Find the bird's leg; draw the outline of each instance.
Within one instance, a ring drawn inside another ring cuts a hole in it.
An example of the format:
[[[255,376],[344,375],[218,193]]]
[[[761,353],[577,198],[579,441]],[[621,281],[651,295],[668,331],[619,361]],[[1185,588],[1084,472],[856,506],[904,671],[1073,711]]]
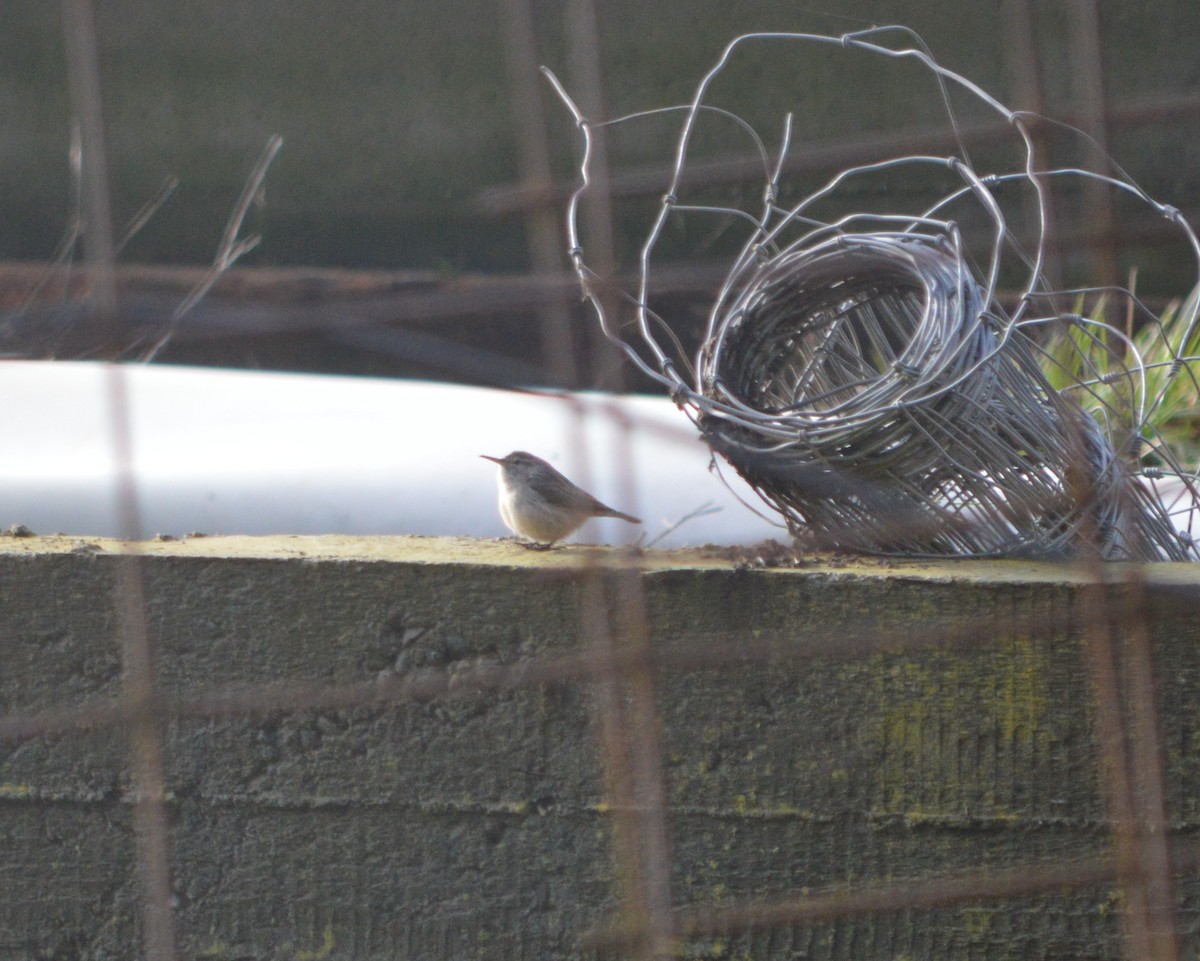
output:
[[[554,546],[555,542],[546,543],[534,541],[519,540],[518,543],[528,550],[543,551],[551,550]]]

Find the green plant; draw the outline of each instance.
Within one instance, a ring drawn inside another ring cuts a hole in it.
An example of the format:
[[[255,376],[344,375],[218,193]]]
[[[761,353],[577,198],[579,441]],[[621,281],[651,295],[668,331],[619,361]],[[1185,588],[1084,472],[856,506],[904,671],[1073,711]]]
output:
[[[1194,469],[1200,461],[1200,322],[1188,328],[1200,302],[1200,286],[1183,301],[1174,301],[1159,315],[1135,324],[1131,310],[1122,329],[1101,320],[1105,313],[1104,299],[1098,301],[1088,318],[1080,314],[1063,318],[1040,347],[1042,369],[1050,386],[1075,398],[1118,442],[1136,431],[1143,443],[1141,460],[1146,466],[1162,465]]]

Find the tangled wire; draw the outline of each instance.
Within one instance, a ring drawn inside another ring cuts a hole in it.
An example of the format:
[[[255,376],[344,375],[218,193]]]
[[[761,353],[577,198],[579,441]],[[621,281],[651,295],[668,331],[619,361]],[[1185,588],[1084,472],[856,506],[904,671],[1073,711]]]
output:
[[[924,49],[894,49],[877,42],[885,28],[837,37],[805,34],[749,34],[733,40],[686,105],[670,182],[643,248],[635,307],[641,349],[626,340],[605,307],[578,240],[578,200],[590,188],[593,127],[551,75],[551,81],[574,114],[584,138],[582,181],[567,210],[572,262],[605,332],[645,374],[662,383],[711,444],[781,517],[792,535],[817,546],[885,554],[1064,557],[1088,552],[1115,559],[1180,560],[1200,558],[1190,531],[1198,484],[1152,425],[1176,378],[1194,378],[1184,346],[1193,342],[1200,301],[1190,298],[1175,343],[1130,291],[1121,291],[1159,342],[1152,361],[1128,331],[1060,309],[1087,289],[1055,290],[1043,270],[1049,188],[1056,179],[1081,178],[1132,194],[1178,227],[1200,261],[1200,243],[1177,210],[1154,201],[1132,182],[1081,169],[1035,170],[1028,115],[1011,111],[965,78],[938,65]],[[762,149],[767,178],[763,208],[757,212],[682,203],[679,194],[696,125],[711,112],[732,116],[705,102],[709,88],[737,48],[764,40],[827,44],[923,63],[943,86],[954,83],[1003,116],[1019,138],[1026,162],[1020,172],[979,176],[962,156],[906,156],[850,168],[790,207],[779,205],[779,180],[792,128],[789,115],[774,174]],[[713,304],[697,357],[687,358],[667,325],[649,306],[650,260],[670,219],[714,214],[753,224]],[[817,215],[850,179],[917,168],[953,179],[954,187],[930,208],[914,213]],[[1027,253],[1010,232],[1005,206],[1015,192],[1034,202],[1038,243]],[[1026,280],[1012,310],[997,300],[998,277],[1015,264]],[[985,249],[972,248],[958,224],[973,218],[984,225]],[[1180,508],[1169,506],[1161,485],[1168,477],[1183,489]]]

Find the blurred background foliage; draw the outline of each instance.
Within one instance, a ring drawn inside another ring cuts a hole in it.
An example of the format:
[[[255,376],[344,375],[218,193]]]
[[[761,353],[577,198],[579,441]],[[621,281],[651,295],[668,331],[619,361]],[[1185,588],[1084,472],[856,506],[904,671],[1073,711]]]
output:
[[[731,39],[750,30],[834,34],[901,23],[919,34],[934,57],[1008,105],[1076,123],[1098,139],[1149,194],[1200,223],[1200,10],[1195,0],[840,0],[835,4],[781,4],[774,0],[711,0],[650,4],[628,0],[443,0],[437,4],[375,0],[202,0],[182,5],[155,0],[5,0],[0,45],[0,354],[11,357],[147,359],[146,344],[163,342],[162,362],[613,389],[623,381],[611,352],[603,348],[567,268],[563,207],[578,176],[579,137],[568,112],[536,70],[547,64],[593,119],[685,103]],[[770,43],[743,47],[713,85],[708,100],[752,123],[773,155],[789,110],[796,120],[780,202],[794,202],[849,165],[915,153],[946,156],[958,150],[935,77],[919,64],[829,45]],[[1196,284],[1195,259],[1178,230],[1138,200],[1077,181],[1058,184],[1048,271],[1059,285],[1132,284],[1157,312]],[[93,8],[115,234],[172,176],[179,187],[119,254],[120,323],[95,325],[78,272],[81,250],[54,257],[76,209],[64,10]],[[614,268],[628,277],[666,185],[682,118],[678,111],[609,128]],[[744,221],[674,221],[656,248],[656,306],[692,350]],[[689,164],[709,177],[688,186],[687,201],[759,211],[764,177],[750,137],[728,121],[706,113],[690,149]],[[918,211],[961,183],[944,166],[907,166],[896,172],[846,182],[840,211]],[[240,233],[262,239],[177,325],[177,308],[202,279],[256,159],[273,134],[285,139]],[[977,173],[1021,169],[1019,141],[1000,116],[960,90],[950,98]],[[1051,125],[1034,126],[1042,165],[1104,167],[1103,155]],[[1030,208],[1015,204],[1013,234],[1032,240]],[[591,266],[596,248],[594,209],[582,217]],[[991,227],[964,214],[963,232]],[[1005,274],[1001,287],[1019,291],[1022,278]],[[626,388],[657,389],[633,376]]]
[[[180,178],[179,191],[135,238],[123,261],[183,264],[208,262],[248,170],[268,136],[278,132],[287,141],[268,178],[265,205],[250,218],[265,239],[245,263],[496,272],[524,271],[530,267],[520,215],[497,216],[481,203],[481,191],[518,182],[517,110],[506,62],[504,4],[495,0],[442,0],[438,4],[373,0],[333,5],[324,0],[210,0],[178,5],[155,0],[100,0],[96,9],[115,219],[127,220],[169,174]],[[1015,107],[1036,91],[1052,117],[1078,114],[1080,74],[1072,47],[1072,2],[1022,4],[993,0],[840,0],[835,4],[780,4],[774,0],[695,0],[675,4],[606,0],[596,5],[604,101],[611,114],[683,102],[730,38],[749,30],[799,30],[836,34],[876,24],[903,23],[921,34],[937,59]],[[41,260],[50,257],[69,215],[72,193],[68,164],[70,123],[61,6],[43,0],[7,0],[0,40],[0,260]],[[940,101],[930,76],[917,66],[822,49],[779,46],[747,53],[714,90],[714,99],[756,124],[769,145],[777,143],[784,110],[796,110],[796,149],[872,132],[928,128],[940,122]],[[1200,95],[1200,5],[1191,0],[1107,0],[1099,5],[1104,96],[1109,107]],[[1200,211],[1200,111],[1108,128],[1111,151],[1150,194],[1193,215]],[[535,0],[536,60],[552,67],[570,88],[579,51],[572,33],[573,0]],[[679,118],[670,116],[618,132],[611,145],[613,169],[668,161]],[[569,117],[544,87],[544,116],[555,177],[571,181],[577,146]],[[1012,58],[1015,21],[1027,16],[1036,48],[1038,77],[1021,78]],[[745,149],[747,143],[734,135],[701,147],[719,155]],[[987,118],[961,97],[964,124]],[[1143,264],[1153,284],[1157,257]],[[1168,262],[1162,280],[1177,281]],[[623,224],[636,240],[639,224]]]

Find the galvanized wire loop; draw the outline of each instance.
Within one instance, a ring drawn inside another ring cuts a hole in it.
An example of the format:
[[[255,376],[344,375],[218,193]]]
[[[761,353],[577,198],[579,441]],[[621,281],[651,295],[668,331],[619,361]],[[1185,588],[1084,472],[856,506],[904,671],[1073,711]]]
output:
[[[835,37],[810,34],[749,34],[736,38],[702,79],[684,112],[670,181],[642,247],[636,304],[640,350],[621,337],[592,297],[604,330],[646,374],[658,381],[795,535],[822,546],[890,554],[1098,556],[1145,560],[1198,558],[1190,531],[1195,497],[1169,509],[1153,480],[1176,479],[1194,496],[1198,477],[1178,463],[1151,423],[1175,374],[1190,368],[1184,349],[1197,323],[1200,296],[1185,302],[1184,335],[1173,343],[1131,292],[1120,291],[1146,324],[1157,324],[1170,373],[1149,389],[1146,363],[1126,331],[1060,308],[1080,291],[1055,289],[1044,272],[1047,214],[1053,182],[1090,180],[1133,195],[1178,226],[1200,265],[1200,242],[1176,209],[1153,201],[1114,164],[1118,177],[1078,168],[1035,170],[1028,112],[1010,110],[971,81],[939,65],[925,48],[890,49],[880,39],[898,28],[879,28]],[[825,45],[918,62],[935,74],[953,130],[959,131],[945,88],[955,86],[1005,118],[1016,134],[1025,163],[1019,171],[977,173],[966,154],[895,157],[847,168],[789,207],[779,207],[780,176],[792,126],[789,113],[779,161],[767,175],[761,212],[688,204],[682,185],[695,130],[706,112],[729,113],[705,102],[710,87],[736,49],[767,41]],[[671,218],[717,214],[750,227],[713,301],[695,364],[672,364],[673,344],[661,344],[650,324],[650,276],[656,247]],[[955,182],[932,208],[877,214],[845,208],[849,182],[920,168],[945,170]],[[1035,240],[1028,251],[1012,235],[1013,195],[1033,200]],[[588,189],[590,153],[585,142],[580,184],[567,210],[573,252],[579,197]],[[1007,311],[997,296],[1001,275],[1022,277],[1015,307]],[[590,298],[589,277],[578,256],[577,268]],[[580,115],[558,82],[554,85],[576,117]],[[687,383],[677,373],[690,368],[696,375]],[[1050,310],[1032,317],[1035,303]]]

